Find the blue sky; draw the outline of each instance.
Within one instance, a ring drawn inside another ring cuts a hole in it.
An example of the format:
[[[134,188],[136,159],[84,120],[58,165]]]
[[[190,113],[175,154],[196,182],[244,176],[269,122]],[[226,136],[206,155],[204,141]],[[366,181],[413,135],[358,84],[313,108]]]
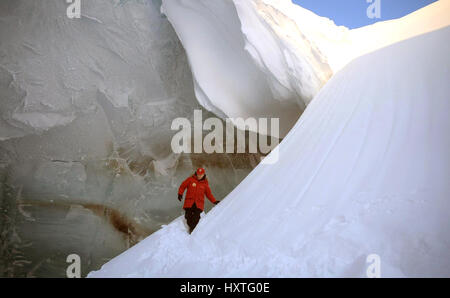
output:
[[[367,8],[372,4],[367,2],[367,0],[291,0],[295,3],[321,16],[327,17],[331,19],[338,25],[343,25],[350,28],[356,28],[374,23],[380,21],[398,18],[406,15],[418,9],[428,5],[436,1],[437,0],[381,0],[381,19],[369,19],[366,14]]]

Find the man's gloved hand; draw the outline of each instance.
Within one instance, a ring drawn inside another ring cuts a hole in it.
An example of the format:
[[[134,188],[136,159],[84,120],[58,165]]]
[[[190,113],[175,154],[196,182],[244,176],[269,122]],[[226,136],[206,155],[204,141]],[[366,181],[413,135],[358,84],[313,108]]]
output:
[[[213,203],[216,205],[221,201],[217,200]]]
[[[182,201],[183,197],[182,195],[178,194],[178,200],[181,201]]]

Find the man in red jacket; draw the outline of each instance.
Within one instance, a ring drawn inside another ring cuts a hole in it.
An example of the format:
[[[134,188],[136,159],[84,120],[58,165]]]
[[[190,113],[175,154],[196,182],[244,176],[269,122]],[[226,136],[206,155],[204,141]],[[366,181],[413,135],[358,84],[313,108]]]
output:
[[[187,190],[183,207],[185,211],[185,217],[188,225],[190,229],[189,234],[193,231],[200,219],[200,215],[204,208],[204,195],[214,204],[220,203],[214,197],[209,186],[208,180],[206,178],[205,170],[202,168],[198,168],[194,174],[183,181],[179,188],[178,193],[178,197],[179,201],[182,201],[184,192],[187,187]]]

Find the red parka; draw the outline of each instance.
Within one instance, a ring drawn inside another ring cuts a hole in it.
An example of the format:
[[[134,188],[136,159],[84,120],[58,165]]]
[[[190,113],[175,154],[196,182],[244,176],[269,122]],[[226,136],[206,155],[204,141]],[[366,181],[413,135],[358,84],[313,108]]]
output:
[[[183,181],[178,190],[178,195],[182,195],[187,187],[187,191],[183,208],[187,208],[192,207],[195,201],[196,207],[202,210],[204,209],[204,195],[213,203],[217,202],[212,193],[205,175],[199,180],[195,174]]]

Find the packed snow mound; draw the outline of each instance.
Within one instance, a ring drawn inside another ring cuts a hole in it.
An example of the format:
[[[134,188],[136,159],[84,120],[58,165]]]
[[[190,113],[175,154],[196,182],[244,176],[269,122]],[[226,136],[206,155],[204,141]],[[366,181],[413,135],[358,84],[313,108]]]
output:
[[[98,271],[89,273],[89,277],[322,277],[366,276],[368,254],[378,254],[381,261],[381,277],[450,276],[450,186],[447,181],[450,176],[450,119],[447,114],[450,109],[450,56],[450,26],[446,28],[404,41],[358,58],[341,70],[326,84],[279,146],[279,161],[274,165],[260,164],[218,205],[202,218],[196,229],[189,237],[181,217],[106,264]]]
[[[443,0],[399,20],[390,21],[356,30],[350,30],[295,4],[288,0],[162,0],[162,11],[168,18],[178,35],[187,53],[194,79],[196,97],[205,108],[223,117],[276,117],[280,118],[280,136],[284,136],[294,124],[305,107],[334,73],[343,67],[354,58],[388,45],[414,36],[441,28],[449,24],[448,14],[450,1]]]

